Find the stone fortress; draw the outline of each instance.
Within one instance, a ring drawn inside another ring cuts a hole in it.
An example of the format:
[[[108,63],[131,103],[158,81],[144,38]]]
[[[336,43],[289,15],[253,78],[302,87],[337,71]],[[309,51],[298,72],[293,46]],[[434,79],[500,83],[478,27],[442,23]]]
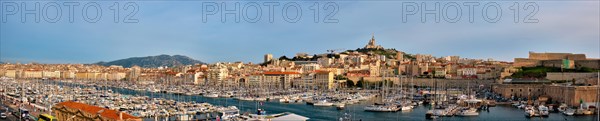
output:
[[[600,69],[600,59],[592,59],[586,58],[585,54],[562,53],[541,53],[529,52],[529,58],[516,58],[515,57],[513,66],[516,67],[533,67],[537,66],[554,67],[565,67],[564,63],[568,64],[567,68],[583,67],[595,69]]]

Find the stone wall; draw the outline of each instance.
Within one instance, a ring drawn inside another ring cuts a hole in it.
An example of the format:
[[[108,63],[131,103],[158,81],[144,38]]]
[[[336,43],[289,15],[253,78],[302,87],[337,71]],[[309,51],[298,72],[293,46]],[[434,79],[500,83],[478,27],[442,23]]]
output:
[[[527,98],[531,96],[531,98],[533,98],[541,96],[545,94],[546,94],[543,90],[544,86],[540,84],[531,85],[529,84],[494,84],[492,87],[492,91],[500,95],[505,98],[510,98],[513,96],[519,98]]]
[[[551,80],[573,80],[573,79],[577,80],[581,79],[585,79],[597,76],[597,73],[570,73],[564,72],[566,73],[556,72],[548,72],[546,76],[546,79]]]
[[[580,100],[583,100],[584,104],[586,102],[597,102],[598,91],[597,86],[578,86],[580,87],[576,87],[574,91],[574,97],[566,104],[577,105],[577,107],[580,103]]]
[[[538,53],[530,52],[529,55],[529,59],[542,60],[560,60],[564,59],[575,60],[585,60],[586,58],[585,54],[581,54],[563,53]]]
[[[533,67],[538,65],[539,60],[530,59],[526,58],[515,58],[514,61],[513,66],[518,67]]]
[[[578,67],[584,67],[596,69],[600,69],[600,59],[594,59],[592,60],[576,60],[575,62],[575,66]]]
[[[579,106],[581,99],[584,103],[587,102],[597,102],[598,90],[598,86],[575,86],[553,85],[531,84],[494,84],[492,87],[492,91],[497,94],[500,94],[502,97],[507,98],[514,96],[518,98],[525,98],[529,97],[534,98],[545,95],[549,97],[553,101],[547,103],[565,103],[571,106]]]
[[[523,58],[515,58],[514,61],[513,66],[516,67],[533,67],[537,66],[554,67],[560,68],[562,66],[563,62],[563,60],[562,59],[558,60],[539,60]],[[600,69],[600,59],[593,59],[591,60],[573,60],[574,62],[574,66],[577,67],[583,67],[595,69]]]

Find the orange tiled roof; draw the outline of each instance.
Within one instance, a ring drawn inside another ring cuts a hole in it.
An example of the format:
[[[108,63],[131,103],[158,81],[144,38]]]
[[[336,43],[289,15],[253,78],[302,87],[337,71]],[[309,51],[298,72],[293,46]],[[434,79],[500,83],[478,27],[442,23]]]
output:
[[[325,73],[326,74],[331,72],[332,71],[322,70],[316,70],[313,72],[322,74]]]
[[[263,74],[270,75],[279,75],[284,74],[282,75],[293,74],[301,74],[297,72],[263,72]]]
[[[100,110],[104,110],[101,114],[100,112],[100,116],[111,119],[118,120],[119,120],[119,116],[118,111],[114,110],[112,110],[100,107],[72,101],[65,101],[67,102],[62,102],[57,104],[57,106],[63,106],[68,108],[77,109],[87,112],[87,113],[96,114],[96,113],[102,111]],[[136,117],[126,113],[123,113],[123,120],[136,119],[141,119],[138,117]]]

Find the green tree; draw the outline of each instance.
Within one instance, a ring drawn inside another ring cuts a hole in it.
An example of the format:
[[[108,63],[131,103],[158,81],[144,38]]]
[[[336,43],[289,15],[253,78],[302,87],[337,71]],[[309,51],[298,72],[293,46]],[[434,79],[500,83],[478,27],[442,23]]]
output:
[[[286,55],[282,56],[278,59],[281,60],[292,60],[290,59],[286,56],[284,56]]]
[[[346,82],[346,86],[349,88],[351,88],[355,87],[355,83],[351,80],[347,80]]]
[[[336,75],[335,78],[337,80],[347,80],[347,78],[342,75]]]
[[[361,79],[357,82],[356,86],[362,88],[366,88],[364,87],[364,83],[365,83],[363,78],[359,78]]]

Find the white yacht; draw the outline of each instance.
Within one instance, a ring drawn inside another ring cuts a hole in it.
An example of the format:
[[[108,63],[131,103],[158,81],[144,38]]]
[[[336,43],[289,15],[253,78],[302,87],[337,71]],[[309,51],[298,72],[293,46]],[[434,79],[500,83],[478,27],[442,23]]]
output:
[[[390,105],[371,105],[364,108],[365,111],[380,112],[394,112],[399,110],[396,106]]]
[[[534,107],[532,106],[526,106],[525,109],[525,115],[527,118],[539,116],[538,112],[537,114]]]
[[[345,103],[339,102],[334,104],[338,110],[341,110],[345,108]]]
[[[236,107],[234,106],[231,106],[227,107],[222,107],[217,109],[217,111],[221,117],[221,119],[226,120],[234,119],[235,118],[240,116],[239,111],[240,110]]]
[[[229,98],[233,96],[234,95],[230,92],[226,92],[220,95],[218,95],[218,97]]]
[[[570,116],[574,115],[576,110],[571,108],[568,108],[562,112],[564,115]]]
[[[412,103],[410,102],[412,101],[398,101],[394,104],[398,105],[399,110],[404,111],[408,111],[413,109],[414,107]]]
[[[257,97],[252,99],[255,101],[265,101],[268,99],[264,97]]]
[[[290,101],[291,100],[287,97],[281,97],[283,98],[279,98],[279,102],[282,103],[289,103]]]
[[[476,111],[478,110],[474,108],[467,108],[469,109],[465,109],[458,113],[458,116],[477,116],[480,114]]]
[[[543,105],[539,105],[541,106],[538,106],[538,109],[540,113],[540,116],[544,117],[548,117],[549,115],[549,108]]]
[[[323,101],[319,101],[313,104],[315,106],[331,106],[334,104],[330,102],[327,102],[327,100],[321,100]]]
[[[211,98],[216,98],[220,96],[216,93],[210,93],[206,95],[203,96]]]
[[[413,109],[413,106],[411,105],[407,105],[405,106],[401,106],[400,110],[403,111],[409,111]]]
[[[246,101],[251,101],[255,100],[251,97],[240,97],[237,99],[241,100]]]

